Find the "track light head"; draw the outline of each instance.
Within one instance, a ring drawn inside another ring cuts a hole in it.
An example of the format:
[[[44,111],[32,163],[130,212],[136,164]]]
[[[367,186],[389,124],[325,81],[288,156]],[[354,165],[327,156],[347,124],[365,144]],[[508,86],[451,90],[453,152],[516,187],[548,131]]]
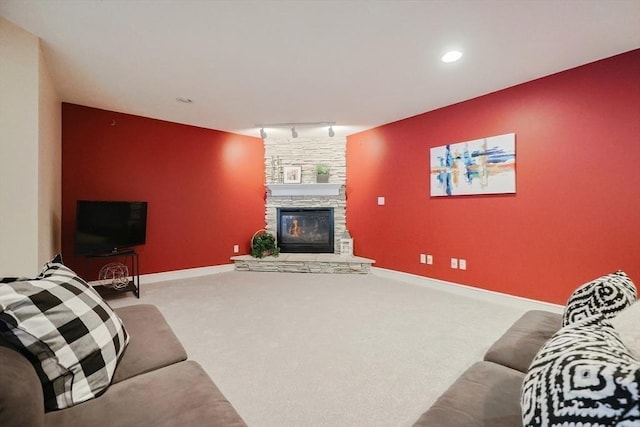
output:
[[[298,136],[298,134],[295,128],[296,127],[292,127],[291,129],[292,135],[293,138],[297,138]]]
[[[329,137],[333,137],[335,136],[335,132],[333,130],[331,125],[330,124],[328,131],[328,133]]]
[[[267,135],[263,127],[262,129],[261,127],[260,132],[260,136],[262,139],[266,139]]]

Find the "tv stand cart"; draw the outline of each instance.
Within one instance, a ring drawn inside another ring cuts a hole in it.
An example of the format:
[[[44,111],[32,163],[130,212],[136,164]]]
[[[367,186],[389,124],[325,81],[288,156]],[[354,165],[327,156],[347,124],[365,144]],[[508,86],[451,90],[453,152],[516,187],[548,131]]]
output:
[[[116,251],[104,253],[85,255],[85,277],[87,273],[88,265],[90,259],[101,259],[120,258],[122,263],[129,269],[129,277],[131,277],[126,286],[119,289],[110,288],[101,284],[93,286],[100,295],[104,298],[123,292],[132,291],[137,298],[140,298],[139,258],[137,253],[131,249]]]

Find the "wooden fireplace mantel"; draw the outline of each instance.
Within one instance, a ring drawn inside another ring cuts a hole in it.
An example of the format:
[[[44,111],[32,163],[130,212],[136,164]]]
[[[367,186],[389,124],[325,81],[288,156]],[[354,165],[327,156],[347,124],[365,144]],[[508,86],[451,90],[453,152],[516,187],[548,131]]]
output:
[[[277,184],[266,184],[266,186],[271,193],[271,196],[309,196],[307,195],[316,196],[338,196],[341,188],[343,184],[329,183],[295,184]]]

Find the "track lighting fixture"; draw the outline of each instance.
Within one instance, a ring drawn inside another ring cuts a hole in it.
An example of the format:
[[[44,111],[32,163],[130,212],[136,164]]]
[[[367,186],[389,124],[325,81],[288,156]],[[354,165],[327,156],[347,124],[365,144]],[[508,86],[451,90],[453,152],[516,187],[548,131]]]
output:
[[[332,127],[337,123],[333,121],[322,121],[320,122],[292,122],[286,123],[262,124],[258,124],[254,125],[259,129],[259,134],[262,139],[266,139],[267,135],[265,128],[290,128],[292,138],[296,138],[299,136],[298,132],[295,128],[302,127],[321,127],[328,126],[328,133],[329,137],[335,137],[335,132]]]

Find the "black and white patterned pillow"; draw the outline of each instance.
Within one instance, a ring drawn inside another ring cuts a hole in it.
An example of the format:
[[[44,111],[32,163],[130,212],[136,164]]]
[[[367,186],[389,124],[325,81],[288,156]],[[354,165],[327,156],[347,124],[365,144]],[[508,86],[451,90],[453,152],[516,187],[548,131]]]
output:
[[[614,328],[602,317],[593,317],[584,321],[562,328],[543,346],[534,359],[524,379],[521,398],[523,427],[573,427],[640,426],[640,364],[620,340]]]
[[[617,313],[634,303],[637,298],[637,291],[631,279],[622,270],[617,272],[605,275],[590,282],[584,284],[577,288],[569,298],[564,312],[562,326],[581,321],[592,316],[610,318],[614,317]]]
[[[45,406],[48,410],[66,408],[99,395],[109,386],[118,361],[128,342],[128,337],[121,320],[92,288],[62,263],[59,256],[46,264],[38,277],[30,280],[21,279],[0,281],[0,334],[32,361],[42,383],[45,399]]]

